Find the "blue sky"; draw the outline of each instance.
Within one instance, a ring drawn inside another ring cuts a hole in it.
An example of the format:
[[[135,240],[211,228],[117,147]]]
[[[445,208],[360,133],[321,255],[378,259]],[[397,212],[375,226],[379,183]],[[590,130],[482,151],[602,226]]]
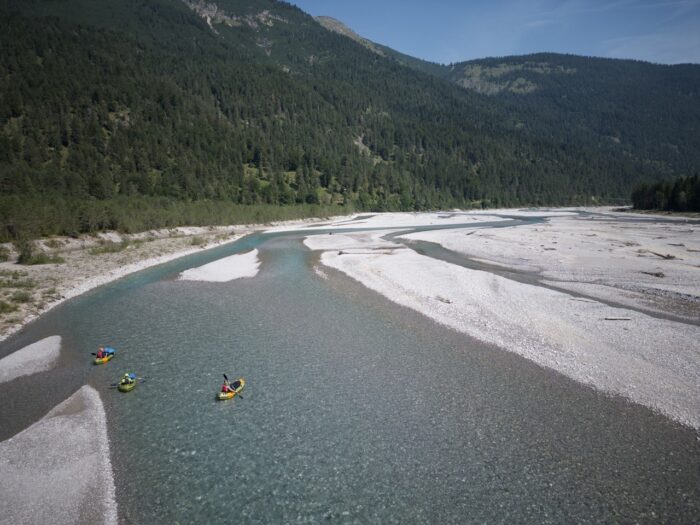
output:
[[[446,63],[489,56],[501,56],[546,51],[618,58],[630,58],[668,64],[686,62],[700,63],[700,0],[522,0],[288,0],[310,14],[331,16],[340,20],[364,37],[410,55],[441,63]]]

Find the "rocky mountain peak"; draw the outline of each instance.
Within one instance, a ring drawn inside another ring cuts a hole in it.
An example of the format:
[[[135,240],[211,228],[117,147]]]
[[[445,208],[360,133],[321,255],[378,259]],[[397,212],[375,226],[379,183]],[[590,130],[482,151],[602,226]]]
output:
[[[263,10],[255,14],[250,14],[243,16],[232,15],[226,12],[215,3],[207,2],[204,0],[183,0],[184,3],[198,15],[205,20],[212,30],[216,32],[214,24],[224,24],[233,27],[246,25],[252,29],[257,30],[262,26],[272,27],[275,22],[287,23],[287,20],[267,10]]]

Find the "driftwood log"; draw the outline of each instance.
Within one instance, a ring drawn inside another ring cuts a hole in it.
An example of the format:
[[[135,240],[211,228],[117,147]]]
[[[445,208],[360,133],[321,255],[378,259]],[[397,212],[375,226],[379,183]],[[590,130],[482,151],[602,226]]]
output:
[[[672,260],[677,258],[674,255],[668,254],[665,255],[663,254],[651,251],[648,252],[651,253],[666,260]]]
[[[640,273],[652,276],[661,278],[665,277],[665,274],[662,272],[651,272],[641,271]]]

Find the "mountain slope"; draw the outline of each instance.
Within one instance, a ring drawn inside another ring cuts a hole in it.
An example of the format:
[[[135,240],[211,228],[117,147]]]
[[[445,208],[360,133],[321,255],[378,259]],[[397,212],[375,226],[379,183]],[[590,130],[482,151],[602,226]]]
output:
[[[400,64],[425,73],[439,77],[447,77],[450,73],[450,69],[445,66],[431,62],[426,61],[404,54],[389,47],[371,41],[359,35],[340,21],[331,17],[325,16],[318,16],[314,19],[328,30],[351,39],[371,51],[383,57],[386,57],[394,60]]]
[[[331,32],[294,6],[269,0],[184,1],[32,0],[0,3],[0,44],[5,51],[0,60],[0,214],[4,226],[0,239],[50,233],[88,231],[105,227],[128,229],[226,220],[237,207],[320,204],[373,209],[415,209],[446,206],[584,203],[625,197],[636,182],[680,173],[699,164],[676,137],[668,136],[679,149],[678,159],[657,156],[649,141],[641,140],[623,148],[576,128],[559,131],[557,116],[540,117],[535,108],[511,99],[477,93],[411,67],[394,54],[382,55],[346,37]]]
[[[698,171],[700,163],[700,66],[691,64],[668,66],[630,60],[607,59],[550,53],[479,59],[444,66],[409,57],[387,47],[369,41],[352,33],[368,47],[409,67],[448,80],[467,90],[495,97],[515,126],[545,140],[581,147],[587,144],[591,147],[616,150],[617,154],[630,157],[644,156],[639,161],[656,164],[660,178],[675,172],[688,173]],[[337,21],[331,28],[342,34],[353,32]]]
[[[617,60],[554,54],[531,55],[478,60],[453,65],[448,78],[467,89],[489,94],[500,101],[511,115],[539,137],[554,137],[555,130],[563,135],[563,142],[572,145],[596,141],[599,148],[611,148],[626,156],[644,155],[644,161],[657,163],[660,175],[672,171],[691,172],[699,168],[700,155],[700,66],[687,64],[668,66],[628,60]]]
[[[360,36],[341,22],[331,17],[323,16],[319,16],[314,18],[319,24],[330,31],[337,33],[354,41],[373,52],[381,56],[385,56],[384,52],[380,47],[380,46]]]

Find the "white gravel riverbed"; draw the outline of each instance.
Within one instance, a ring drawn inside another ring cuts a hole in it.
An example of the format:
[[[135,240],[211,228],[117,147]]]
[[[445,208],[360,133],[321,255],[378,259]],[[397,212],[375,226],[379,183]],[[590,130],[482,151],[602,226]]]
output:
[[[186,270],[179,275],[178,280],[214,282],[228,282],[237,279],[254,277],[258,273],[260,266],[260,261],[258,257],[258,250],[254,249],[249,252],[225,257],[202,266]]]
[[[698,430],[700,424],[700,326],[656,318],[633,310],[612,307],[602,303],[515,281],[486,272],[469,269],[424,256],[402,246],[381,239],[388,231],[310,236],[304,242],[310,249],[323,251],[320,259],[323,264],[341,271],[395,302],[418,311],[441,323],[483,341],[492,343],[610,394],[622,395]],[[469,237],[465,229],[413,234],[409,237],[436,242],[463,253],[477,254],[483,259],[519,269],[538,268],[560,278],[566,276],[573,281],[579,275],[605,275],[612,284],[618,276],[626,276],[625,286],[635,282],[646,285],[648,276],[630,268],[630,259],[652,270],[660,263],[675,259],[649,258],[648,252],[666,249],[654,231],[658,228],[672,238],[668,251],[678,252],[694,245],[695,238],[687,225],[645,225],[636,230],[636,224],[605,225],[606,231],[587,229],[586,221],[570,216],[550,219],[549,223],[509,228],[479,230]],[[667,286],[673,293],[694,296],[698,287],[698,271],[685,253],[683,260],[662,269],[674,277]],[[594,240],[592,245],[579,243],[582,236],[601,237],[609,233],[614,239]],[[618,243],[617,249],[609,248],[610,243]],[[394,226],[390,220],[386,222],[387,229]],[[556,250],[541,250],[556,245]]]
[[[117,509],[112,468],[110,458],[105,413],[99,394],[91,386],[83,386],[77,393],[58,405],[40,420],[15,436],[0,443],[0,523],[101,523],[110,525],[117,523]]]
[[[60,355],[61,341],[61,336],[52,336],[40,340],[17,351],[0,360],[0,383],[12,380],[19,377],[45,371],[50,369],[54,366]]]

